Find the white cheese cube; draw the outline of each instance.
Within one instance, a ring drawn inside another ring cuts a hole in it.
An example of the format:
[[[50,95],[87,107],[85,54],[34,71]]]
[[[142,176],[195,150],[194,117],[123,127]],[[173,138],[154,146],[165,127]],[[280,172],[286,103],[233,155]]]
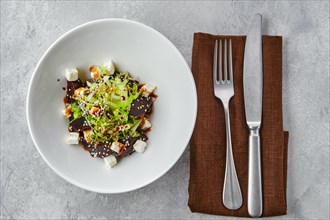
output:
[[[69,136],[67,140],[67,144],[72,144],[70,145],[79,144],[79,133],[77,132],[69,132]]]
[[[144,152],[147,145],[147,143],[141,140],[138,140],[134,143],[133,148],[134,148],[136,152],[142,153]]]
[[[142,121],[141,128],[144,130],[146,130],[152,127],[152,125],[149,119],[148,118],[144,118]]]
[[[113,142],[110,147],[110,149],[114,151],[119,154],[121,154],[122,150],[123,151],[125,147],[125,145],[119,142]]]
[[[66,79],[69,81],[74,81],[78,80],[78,70],[74,68],[69,68],[65,70]]]
[[[114,74],[115,70],[115,66],[112,60],[110,59],[102,65],[104,66],[104,67],[108,73],[110,75]]]
[[[117,161],[116,157],[112,156],[114,155],[109,155],[109,156],[104,158],[104,160],[106,168],[110,169],[110,168],[114,167],[117,163]]]
[[[141,88],[142,96],[148,97],[156,88],[156,87],[150,84],[144,84]]]

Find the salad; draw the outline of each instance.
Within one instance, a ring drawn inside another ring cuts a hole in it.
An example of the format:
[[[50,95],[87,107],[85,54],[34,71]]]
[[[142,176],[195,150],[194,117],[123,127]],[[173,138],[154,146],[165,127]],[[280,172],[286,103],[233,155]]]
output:
[[[76,68],[66,69],[67,88],[64,100],[64,117],[68,119],[68,127],[69,135],[67,141],[68,144],[79,144],[94,157],[103,158],[107,168],[115,166],[119,158],[127,157],[134,152],[143,153],[147,146],[147,142],[148,138],[145,134],[150,131],[152,125],[150,120],[153,104],[157,97],[154,93],[156,87],[150,84],[141,84],[130,76],[128,72],[121,72],[117,71],[113,62],[110,60],[101,66],[92,65],[89,69],[92,78],[83,82],[79,77],[79,72]]]

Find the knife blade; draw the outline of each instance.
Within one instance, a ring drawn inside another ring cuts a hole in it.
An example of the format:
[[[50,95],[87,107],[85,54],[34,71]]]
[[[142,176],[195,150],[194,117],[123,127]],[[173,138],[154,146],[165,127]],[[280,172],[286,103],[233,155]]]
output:
[[[251,217],[261,217],[263,207],[262,198],[262,190],[260,152],[260,138],[259,134],[262,118],[262,96],[263,78],[262,55],[262,18],[261,14],[255,14],[249,26],[246,40],[244,56],[243,78],[244,98],[246,120],[249,130],[249,141],[248,184],[248,212]]]

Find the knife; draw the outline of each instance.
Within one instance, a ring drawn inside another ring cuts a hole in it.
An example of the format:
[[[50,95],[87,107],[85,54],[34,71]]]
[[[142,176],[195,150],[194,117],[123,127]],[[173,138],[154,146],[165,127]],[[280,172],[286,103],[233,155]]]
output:
[[[262,24],[262,18],[261,14],[255,14],[250,24],[247,35],[245,47],[244,57],[243,80],[246,121],[249,129],[249,134],[248,179],[248,212],[251,217],[261,217],[263,207],[262,200],[262,191],[260,149],[260,138],[259,133],[262,117],[262,98],[263,78],[262,55],[262,35],[261,30]]]

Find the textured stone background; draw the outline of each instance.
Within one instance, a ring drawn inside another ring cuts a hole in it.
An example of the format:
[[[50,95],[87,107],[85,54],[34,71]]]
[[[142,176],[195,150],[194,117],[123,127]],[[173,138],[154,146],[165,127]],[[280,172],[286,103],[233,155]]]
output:
[[[255,2],[247,1],[241,2],[220,1],[216,2],[182,1],[153,2],[145,1],[134,2],[82,1],[24,1],[1,1],[1,170],[1,219],[60,219],[96,219],[115,218],[172,219],[176,218],[211,219],[224,217],[198,214],[192,214],[187,206],[187,191],[189,175],[189,147],[174,167],[163,177],[148,186],[133,192],[116,195],[104,195],[85,191],[67,182],[53,172],[39,155],[30,137],[25,116],[25,102],[28,84],[36,64],[48,47],[60,36],[75,26],[95,19],[117,17],[135,20],[146,24],[161,32],[175,44],[190,64],[193,34],[199,31],[217,34],[245,34],[250,17],[258,11],[264,15],[264,33],[284,36],[283,63],[283,104],[285,129],[290,130],[288,181],[288,215],[277,218],[329,219],[329,1],[269,1]]]

